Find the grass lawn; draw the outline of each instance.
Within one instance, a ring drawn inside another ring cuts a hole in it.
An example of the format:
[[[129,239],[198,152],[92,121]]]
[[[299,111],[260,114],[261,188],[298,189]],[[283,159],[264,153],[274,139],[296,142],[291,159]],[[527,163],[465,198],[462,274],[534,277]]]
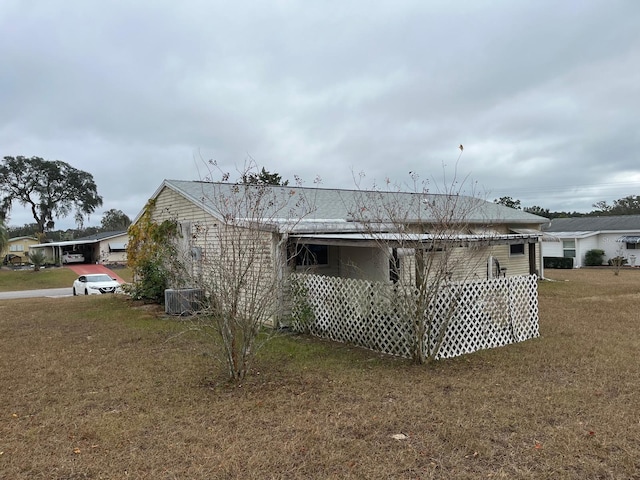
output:
[[[0,301],[0,479],[261,479],[265,478],[520,479],[640,479],[640,271],[624,270],[616,277],[611,270],[548,270],[546,275],[559,281],[540,283],[541,337],[527,342],[438,362],[431,366],[414,366],[403,360],[303,336],[280,336],[261,351],[251,377],[240,386],[226,385],[205,338],[187,332],[179,319],[166,319],[153,307],[133,307],[125,297],[86,297]]]
[[[73,271],[67,268],[57,267],[45,268],[37,272],[30,270],[22,270],[0,269],[0,292],[54,288],[59,288],[70,287],[77,276]],[[116,269],[116,272],[124,281],[132,281],[130,269],[126,268]]]

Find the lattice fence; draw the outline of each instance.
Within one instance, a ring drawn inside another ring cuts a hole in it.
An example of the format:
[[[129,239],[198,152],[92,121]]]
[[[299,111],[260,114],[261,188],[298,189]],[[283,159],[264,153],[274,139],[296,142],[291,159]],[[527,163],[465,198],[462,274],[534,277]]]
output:
[[[396,356],[409,357],[416,343],[414,333],[416,329],[411,310],[418,304],[416,293],[399,290],[392,285],[359,280],[295,273],[291,278],[293,330],[360,346]],[[425,333],[425,355],[440,358],[447,358],[530,339],[539,335],[537,290],[537,276],[497,277],[489,280],[459,283],[451,282],[441,288],[425,309],[425,324],[429,327]]]

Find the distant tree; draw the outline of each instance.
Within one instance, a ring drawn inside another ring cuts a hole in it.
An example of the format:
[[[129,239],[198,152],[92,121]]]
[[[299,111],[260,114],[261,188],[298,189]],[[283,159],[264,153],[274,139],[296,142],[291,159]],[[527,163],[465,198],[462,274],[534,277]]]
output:
[[[604,201],[599,201],[593,204],[592,206],[597,210],[593,211],[599,214],[605,214],[609,211],[610,211],[612,207],[605,201],[603,200]]]
[[[110,209],[105,212],[101,221],[101,227],[103,231],[113,231],[126,230],[131,224],[131,220],[125,213],[120,210],[114,209]]]
[[[38,232],[38,226],[35,222],[30,224],[26,224],[20,227],[16,226],[11,226],[7,227],[8,234],[9,238],[19,237],[26,236],[31,237],[35,237]]]
[[[4,224],[4,220],[0,218],[0,254],[5,249],[8,243],[8,236],[6,227]]]
[[[521,209],[521,204],[520,200],[516,199],[511,198],[513,197],[508,196],[504,196],[494,200],[494,203],[499,204],[515,209]]]
[[[52,161],[45,160],[39,157],[5,156],[0,166],[0,215],[4,217],[11,211],[13,201],[30,208],[40,234],[55,227],[54,218],[65,217],[75,210],[75,219],[79,226],[83,224],[84,217],[94,212],[96,208],[102,205],[102,198],[98,195],[96,185],[91,174],[77,169],[66,163],[58,160]]]
[[[549,209],[545,209],[539,206],[532,206],[530,207],[525,207],[524,210],[525,211],[529,213],[533,214],[547,218],[552,218]]]
[[[245,173],[241,176],[243,184],[258,185],[280,185],[285,186],[289,184],[288,180],[283,181],[281,175],[267,171],[263,166],[260,172],[254,173],[256,172]]]
[[[611,206],[605,201],[596,202],[593,206],[596,210],[593,214],[610,215],[625,215],[640,214],[640,196],[629,195],[623,198],[615,200]]]

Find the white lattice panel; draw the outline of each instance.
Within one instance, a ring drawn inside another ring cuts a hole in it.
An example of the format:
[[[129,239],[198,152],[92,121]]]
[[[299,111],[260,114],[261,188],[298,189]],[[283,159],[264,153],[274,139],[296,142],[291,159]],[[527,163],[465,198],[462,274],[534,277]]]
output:
[[[415,328],[406,311],[415,298],[412,293],[399,292],[391,285],[360,280],[304,274],[292,274],[293,316],[293,328],[298,331],[306,331],[317,336],[360,346],[396,356],[410,357]],[[537,278],[533,276],[517,276],[476,282],[458,283],[453,282],[441,289],[438,296],[432,300],[426,313],[427,323],[432,329],[425,334],[426,355],[436,350],[438,338],[443,336],[436,358],[447,358],[521,341],[538,336]]]

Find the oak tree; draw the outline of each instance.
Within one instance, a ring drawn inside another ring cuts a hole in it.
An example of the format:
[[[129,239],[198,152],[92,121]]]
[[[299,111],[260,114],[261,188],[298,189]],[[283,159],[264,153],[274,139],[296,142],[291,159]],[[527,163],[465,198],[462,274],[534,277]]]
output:
[[[14,201],[30,209],[40,233],[53,229],[55,225],[54,219],[64,217],[73,212],[77,223],[82,226],[84,218],[94,212],[96,208],[102,205],[102,198],[98,195],[97,188],[92,175],[59,160],[49,161],[39,157],[5,156],[0,166],[0,218],[5,218],[10,212]]]
[[[105,212],[101,221],[101,226],[102,230],[107,231],[115,231],[126,230],[131,224],[131,220],[125,213],[120,210],[116,209],[110,209]]]

